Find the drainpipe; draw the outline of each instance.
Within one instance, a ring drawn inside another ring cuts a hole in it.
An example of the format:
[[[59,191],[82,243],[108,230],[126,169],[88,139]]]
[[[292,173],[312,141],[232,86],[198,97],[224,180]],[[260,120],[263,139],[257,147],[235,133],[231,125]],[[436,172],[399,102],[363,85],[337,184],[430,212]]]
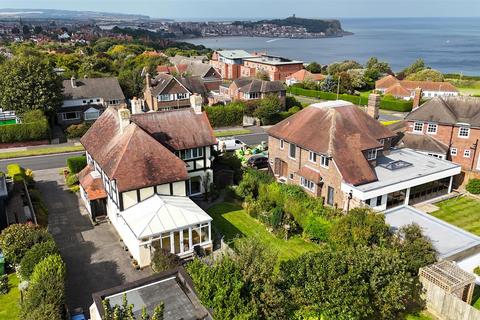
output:
[[[478,139],[476,139],[476,141],[471,147],[474,151],[473,157],[472,158],[470,171],[473,171],[473,169],[475,161],[477,150],[478,143]]]

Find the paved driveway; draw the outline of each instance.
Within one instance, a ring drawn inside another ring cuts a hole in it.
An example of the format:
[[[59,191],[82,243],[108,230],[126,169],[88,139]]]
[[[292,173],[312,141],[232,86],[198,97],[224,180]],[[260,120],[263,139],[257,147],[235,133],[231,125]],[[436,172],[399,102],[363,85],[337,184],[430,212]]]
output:
[[[85,209],[82,205],[80,199],[76,194],[72,194],[64,185],[62,176],[58,174],[60,169],[50,169],[46,170],[35,171],[35,177],[38,187],[42,193],[49,211],[49,230],[53,235],[60,249],[61,254],[67,265],[67,303],[70,309],[81,307],[88,312],[88,308],[92,302],[92,293],[140,279],[151,274],[150,269],[139,271],[133,269],[128,253],[121,248],[119,240],[112,226],[106,223],[93,227]]]

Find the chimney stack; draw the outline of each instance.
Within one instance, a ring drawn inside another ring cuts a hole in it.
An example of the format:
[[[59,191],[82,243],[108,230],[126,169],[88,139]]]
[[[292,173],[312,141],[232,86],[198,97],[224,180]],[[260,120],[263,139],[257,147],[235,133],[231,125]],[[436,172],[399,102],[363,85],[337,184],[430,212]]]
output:
[[[380,95],[378,94],[373,94],[373,93],[369,95],[368,100],[367,110],[367,114],[376,120],[378,120],[379,116],[380,103],[381,99]]]
[[[147,71],[145,78],[146,76],[146,89],[150,89],[151,87],[151,76]]]
[[[414,94],[413,103],[413,109],[418,108],[420,106],[422,95],[422,89],[418,87],[415,90]]]
[[[75,76],[72,76],[71,78],[71,82],[72,88],[76,88],[77,86],[77,84]]]
[[[118,110],[118,111],[120,126],[121,133],[123,133],[128,125],[130,124],[130,111],[126,106],[125,104],[122,104]]]
[[[203,98],[199,95],[196,93],[194,93],[194,94],[190,96],[190,103],[192,108],[196,114],[201,114],[202,112]]]
[[[133,97],[133,98],[131,101],[132,114],[136,114],[143,113],[143,104],[144,100],[142,99],[138,99],[137,97]]]

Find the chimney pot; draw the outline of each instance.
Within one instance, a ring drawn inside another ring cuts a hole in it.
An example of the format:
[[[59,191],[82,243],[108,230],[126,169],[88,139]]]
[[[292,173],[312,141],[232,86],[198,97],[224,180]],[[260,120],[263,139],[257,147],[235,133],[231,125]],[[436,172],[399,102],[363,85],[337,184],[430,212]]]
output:
[[[77,86],[76,80],[75,76],[72,76],[71,78],[71,82],[72,88],[76,88]]]
[[[122,134],[130,123],[130,110],[124,105],[122,105],[118,110],[119,119],[120,125],[120,130]]]
[[[203,99],[200,95],[196,94],[194,94],[190,96],[190,103],[192,108],[196,114],[201,114],[202,112]]]
[[[367,110],[367,114],[376,120],[378,120],[379,116],[379,113],[381,98],[379,94],[375,94],[373,93],[369,95],[368,100]]]
[[[413,109],[418,108],[420,106],[422,95],[422,89],[418,87],[415,90],[414,94],[413,103]]]

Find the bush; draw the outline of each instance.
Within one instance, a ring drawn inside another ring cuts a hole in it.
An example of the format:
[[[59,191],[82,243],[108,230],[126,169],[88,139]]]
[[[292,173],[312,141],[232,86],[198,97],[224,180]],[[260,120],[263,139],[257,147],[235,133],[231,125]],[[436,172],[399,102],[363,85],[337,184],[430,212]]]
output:
[[[478,267],[475,267],[473,271],[474,273],[475,274],[479,276],[480,276],[480,266],[476,266]]]
[[[4,275],[0,275],[0,294],[7,294],[9,291],[9,282],[8,277],[5,273]]]
[[[260,119],[263,125],[267,125],[274,124],[280,121],[279,113],[282,107],[280,100],[277,96],[269,95],[264,98],[260,100],[257,108],[253,113],[255,117]]]
[[[67,185],[70,186],[70,187],[75,185],[78,184],[79,180],[76,174],[71,174],[67,176],[66,181]]]
[[[7,175],[13,179],[15,181],[20,181],[25,180],[26,176],[25,171],[19,164],[11,164],[7,165]]]
[[[48,122],[46,118],[41,111],[37,110],[27,112],[23,116],[23,122],[18,124],[13,124],[0,126],[0,143],[8,143],[25,141],[40,140],[48,138],[49,128]]]
[[[210,122],[213,127],[219,127],[238,126],[243,124],[243,117],[245,108],[245,104],[242,102],[233,102],[225,106],[212,106],[204,107]]]
[[[84,156],[79,156],[75,157],[71,157],[66,160],[68,169],[69,169],[70,173],[70,174],[74,174],[79,173],[82,169],[86,167],[87,163],[86,157]]]
[[[72,139],[75,138],[81,138],[88,130],[91,126],[91,124],[87,123],[83,122],[85,123],[71,125],[67,127],[66,132],[67,139],[68,138]]]
[[[314,241],[319,241],[324,242],[328,239],[329,233],[331,227],[331,223],[323,217],[319,216],[310,215],[306,220],[304,227],[304,237]]]
[[[64,313],[63,307],[65,303],[65,282],[66,268],[62,258],[56,254],[47,257],[36,265],[31,276],[29,287],[26,292],[24,302],[22,305],[22,315],[25,317],[32,313],[39,313],[38,309],[43,310],[48,310],[48,314],[52,314],[55,315],[54,320],[59,315],[65,314]]]
[[[480,179],[470,179],[467,185],[466,186],[466,190],[469,192],[473,194],[480,194]]]
[[[294,107],[298,107],[300,109],[302,108],[302,104],[296,98],[292,96],[287,96],[286,99],[286,108],[287,110]]]
[[[47,257],[53,254],[58,254],[59,252],[55,242],[53,240],[35,244],[33,247],[26,252],[20,263],[20,268],[19,272],[23,280],[29,280],[32,273],[36,265],[41,261]]]
[[[152,269],[157,273],[173,269],[179,266],[180,265],[180,261],[177,255],[171,253],[167,250],[156,247],[155,250],[152,260]]]
[[[35,244],[48,241],[53,241],[52,237],[47,230],[39,226],[28,224],[13,224],[3,230],[0,236],[0,246],[7,261],[9,261],[15,264],[19,264],[27,251]]]

